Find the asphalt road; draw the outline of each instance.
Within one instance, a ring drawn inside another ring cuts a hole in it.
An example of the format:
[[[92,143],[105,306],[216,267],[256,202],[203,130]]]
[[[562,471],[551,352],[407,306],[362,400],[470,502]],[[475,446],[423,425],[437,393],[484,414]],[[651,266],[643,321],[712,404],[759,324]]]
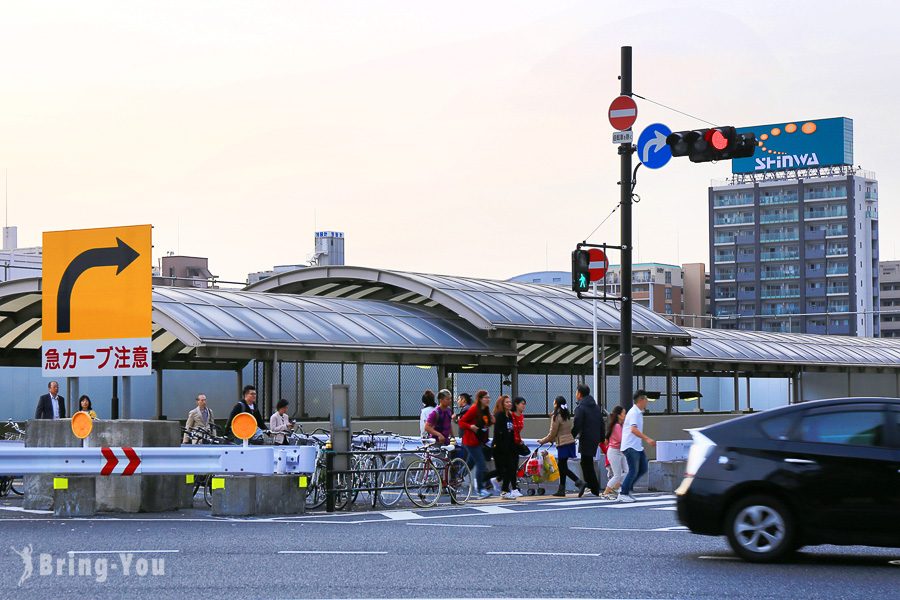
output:
[[[589,498],[496,503],[440,508],[266,519],[215,519],[200,509],[162,515],[105,516],[79,520],[57,520],[45,514],[21,512],[14,501],[0,503],[0,528],[7,542],[0,554],[0,598],[152,598],[156,600],[187,597],[316,598],[554,598],[791,598],[888,598],[900,588],[900,549],[827,546],[804,550],[789,564],[754,566],[735,559],[723,539],[691,535],[676,523],[672,496],[643,494],[635,505],[614,505]],[[19,585],[26,560],[16,554],[32,546],[32,574]]]

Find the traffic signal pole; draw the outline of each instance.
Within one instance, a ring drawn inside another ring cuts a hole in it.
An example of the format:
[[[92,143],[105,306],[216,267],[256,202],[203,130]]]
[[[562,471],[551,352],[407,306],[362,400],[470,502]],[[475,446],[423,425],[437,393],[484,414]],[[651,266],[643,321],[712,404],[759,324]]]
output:
[[[620,404],[627,410],[632,406],[633,382],[632,325],[632,156],[633,148],[631,142],[619,144],[620,166],[621,237],[621,293],[620,330]],[[621,52],[620,94],[624,96],[632,96],[632,47],[623,45]]]

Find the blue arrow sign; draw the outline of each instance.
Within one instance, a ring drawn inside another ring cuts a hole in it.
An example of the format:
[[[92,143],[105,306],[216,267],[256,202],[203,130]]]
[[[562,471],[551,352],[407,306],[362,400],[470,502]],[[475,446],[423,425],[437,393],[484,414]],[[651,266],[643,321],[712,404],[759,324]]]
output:
[[[659,123],[655,123],[646,127],[639,136],[637,146],[638,160],[646,167],[652,169],[657,169],[666,165],[672,157],[671,149],[666,143],[666,139],[672,132],[666,125]]]

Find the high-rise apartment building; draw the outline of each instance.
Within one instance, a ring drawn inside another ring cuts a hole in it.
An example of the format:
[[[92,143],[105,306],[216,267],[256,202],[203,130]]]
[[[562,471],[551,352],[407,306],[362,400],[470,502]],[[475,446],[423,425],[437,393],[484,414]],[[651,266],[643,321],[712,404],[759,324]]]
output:
[[[878,235],[878,185],[874,175],[852,167],[852,120],[841,118],[754,128],[764,156],[734,161],[735,176],[726,184],[709,187],[711,288],[710,307],[717,328],[865,336],[878,336],[880,323],[874,313],[879,304]],[[818,130],[823,134],[817,141],[813,139]],[[793,140],[776,139],[793,135]]]

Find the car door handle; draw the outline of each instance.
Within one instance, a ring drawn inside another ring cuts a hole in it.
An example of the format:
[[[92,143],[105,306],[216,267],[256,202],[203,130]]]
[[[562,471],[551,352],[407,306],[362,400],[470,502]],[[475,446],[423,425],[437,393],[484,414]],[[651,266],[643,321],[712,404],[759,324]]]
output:
[[[807,459],[793,458],[785,458],[783,462],[794,464],[812,465],[817,464],[816,461],[811,460]]]

